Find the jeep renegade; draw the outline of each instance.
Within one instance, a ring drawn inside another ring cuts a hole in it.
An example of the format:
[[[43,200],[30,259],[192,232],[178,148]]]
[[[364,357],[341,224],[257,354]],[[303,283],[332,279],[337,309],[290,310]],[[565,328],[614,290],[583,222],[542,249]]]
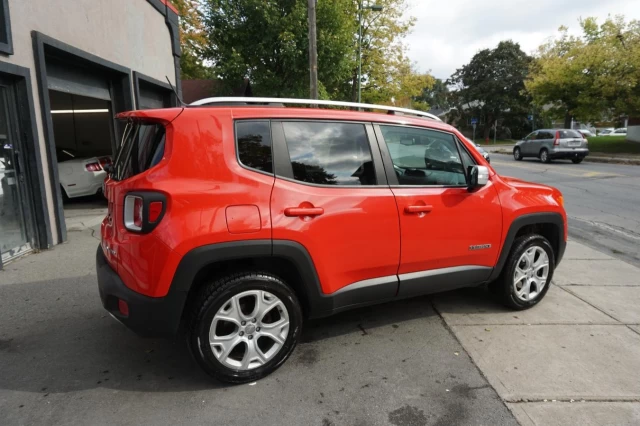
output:
[[[102,224],[97,269],[100,296],[105,309],[129,328],[144,336],[184,336],[193,357],[207,373],[224,382],[245,383],[264,377],[282,365],[295,348],[305,318],[316,318],[353,308],[463,287],[486,285],[508,306],[519,311],[541,302],[566,248],[567,222],[561,192],[551,187],[499,176],[478,151],[454,128],[435,119],[395,114],[332,109],[216,104],[199,106],[127,112],[118,116],[127,123],[122,142],[104,189],[108,202],[108,214]]]

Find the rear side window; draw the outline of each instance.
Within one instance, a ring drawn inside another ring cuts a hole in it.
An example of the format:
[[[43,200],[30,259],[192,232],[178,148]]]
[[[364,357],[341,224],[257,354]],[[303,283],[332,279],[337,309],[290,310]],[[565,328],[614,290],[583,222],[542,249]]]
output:
[[[572,130],[561,130],[560,129],[559,134],[560,139],[575,138],[582,138],[582,136],[578,131]]]
[[[270,124],[268,121],[240,121],[236,123],[236,135],[238,154],[238,158],[241,164],[250,168],[269,173],[273,173],[272,150],[272,146]]]
[[[121,180],[129,178],[145,171],[159,163],[164,154],[166,134],[164,125],[138,122],[131,121],[126,126],[123,138],[114,166],[114,170],[113,177],[117,180]]]
[[[376,185],[376,179],[371,152],[364,124],[327,122],[283,122],[283,128],[295,180],[309,183],[329,185]]]

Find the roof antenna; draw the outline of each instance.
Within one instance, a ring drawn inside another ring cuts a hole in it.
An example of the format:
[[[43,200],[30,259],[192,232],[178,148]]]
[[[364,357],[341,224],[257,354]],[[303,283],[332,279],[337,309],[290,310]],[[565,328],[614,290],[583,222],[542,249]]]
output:
[[[181,106],[186,107],[189,105],[187,104],[181,99],[176,90],[169,79],[168,76],[165,76],[166,79],[170,87]]]

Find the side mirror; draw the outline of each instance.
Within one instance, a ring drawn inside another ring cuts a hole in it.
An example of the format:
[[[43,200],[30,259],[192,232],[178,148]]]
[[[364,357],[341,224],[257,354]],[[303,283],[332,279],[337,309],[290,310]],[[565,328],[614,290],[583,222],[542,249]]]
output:
[[[407,146],[414,145],[414,139],[411,137],[401,137],[400,142],[403,145]]]
[[[489,169],[485,166],[481,166],[475,165],[473,166],[469,166],[468,170],[469,178],[468,190],[471,191],[476,188],[486,185],[488,183],[489,173]]]

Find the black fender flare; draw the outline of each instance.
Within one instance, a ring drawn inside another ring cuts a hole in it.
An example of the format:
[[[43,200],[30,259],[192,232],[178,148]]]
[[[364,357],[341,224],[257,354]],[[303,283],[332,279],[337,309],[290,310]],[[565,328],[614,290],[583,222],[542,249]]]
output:
[[[524,227],[529,225],[546,224],[551,224],[555,226],[559,232],[558,239],[558,247],[555,260],[556,266],[560,263],[566,248],[566,241],[564,240],[565,224],[561,214],[554,212],[543,212],[527,214],[517,217],[511,224],[504,240],[497,264],[494,268],[492,273],[489,278],[489,282],[498,278],[503,269],[510,252],[517,233]]]
[[[216,263],[246,259],[260,259],[279,258],[287,261],[294,265],[302,282],[290,283],[299,296],[305,299],[300,301],[308,308],[308,317],[315,317],[327,315],[333,311],[334,305],[333,297],[322,294],[320,282],[313,260],[305,247],[299,243],[287,240],[270,240],[262,239],[210,244],[194,248],[184,255],[177,268],[172,281],[168,296],[174,297],[183,302],[179,312],[182,312],[187,301],[187,297],[197,275],[203,268]]]

